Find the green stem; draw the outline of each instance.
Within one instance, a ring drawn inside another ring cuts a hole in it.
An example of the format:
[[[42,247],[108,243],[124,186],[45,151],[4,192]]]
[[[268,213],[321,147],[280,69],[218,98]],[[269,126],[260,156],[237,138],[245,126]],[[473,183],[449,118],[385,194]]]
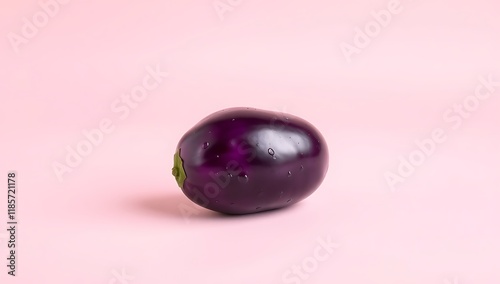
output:
[[[181,189],[183,188],[184,180],[186,179],[186,175],[184,170],[182,158],[180,156],[180,149],[178,149],[175,154],[174,157],[174,166],[172,169],[172,174],[175,178],[178,184]]]

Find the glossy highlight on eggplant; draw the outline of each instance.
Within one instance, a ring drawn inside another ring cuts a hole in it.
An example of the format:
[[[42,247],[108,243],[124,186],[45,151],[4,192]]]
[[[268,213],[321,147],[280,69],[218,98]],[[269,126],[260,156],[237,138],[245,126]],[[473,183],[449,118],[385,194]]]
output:
[[[180,139],[175,152],[172,173],[183,192],[190,200],[205,208],[225,214],[250,214],[284,207],[298,202],[309,196],[320,186],[328,170],[328,148],[325,140],[321,134],[313,125],[302,119],[292,115],[250,108],[239,107],[221,110],[206,117],[193,127]]]

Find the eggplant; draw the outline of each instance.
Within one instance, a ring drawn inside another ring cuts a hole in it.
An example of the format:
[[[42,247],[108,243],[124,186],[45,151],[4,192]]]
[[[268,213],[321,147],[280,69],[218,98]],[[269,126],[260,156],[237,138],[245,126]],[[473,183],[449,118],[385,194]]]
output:
[[[250,108],[237,107],[221,110],[206,117],[184,134],[177,145],[172,173],[183,192],[190,200],[205,208],[225,214],[250,214],[285,207],[301,201],[313,193],[321,184],[327,172],[329,155],[325,139],[313,125],[303,119],[292,115]]]

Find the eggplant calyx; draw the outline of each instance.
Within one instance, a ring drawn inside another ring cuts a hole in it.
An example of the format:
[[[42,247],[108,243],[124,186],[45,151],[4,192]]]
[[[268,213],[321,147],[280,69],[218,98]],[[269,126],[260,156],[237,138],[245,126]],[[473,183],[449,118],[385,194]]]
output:
[[[180,149],[178,149],[175,154],[174,157],[174,165],[172,169],[172,174],[175,178],[180,188],[182,189],[186,175],[183,166],[183,162],[181,157],[180,156]]]

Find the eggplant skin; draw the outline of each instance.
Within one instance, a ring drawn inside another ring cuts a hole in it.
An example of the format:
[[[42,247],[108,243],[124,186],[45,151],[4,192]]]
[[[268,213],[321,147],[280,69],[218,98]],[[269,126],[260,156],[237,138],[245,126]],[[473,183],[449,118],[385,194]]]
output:
[[[302,119],[292,115],[250,108],[237,107],[222,110],[205,117],[182,137],[177,146],[174,165],[172,172],[183,192],[190,200],[205,208],[225,214],[250,214],[285,207],[301,201],[313,193],[321,184],[327,172],[329,155],[326,142],[321,134],[313,125]]]

